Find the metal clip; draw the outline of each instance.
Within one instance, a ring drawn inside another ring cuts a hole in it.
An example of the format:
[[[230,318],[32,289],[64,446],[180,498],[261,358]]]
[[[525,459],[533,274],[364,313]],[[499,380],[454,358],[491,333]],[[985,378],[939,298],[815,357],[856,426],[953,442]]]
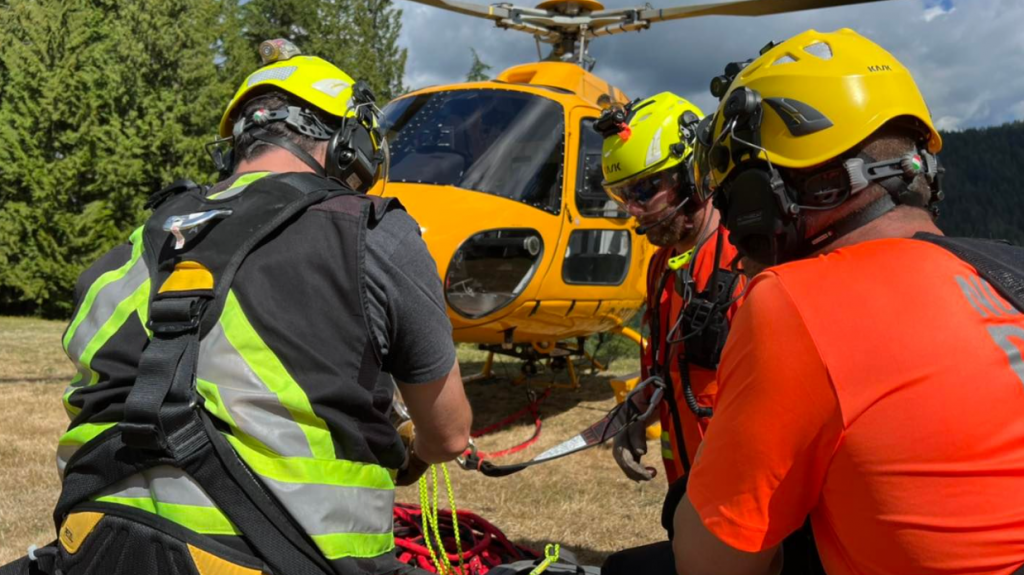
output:
[[[211,221],[228,217],[232,214],[232,209],[215,209],[191,214],[171,216],[166,220],[163,226],[163,231],[171,233],[176,239],[174,250],[179,250],[183,248],[186,241],[183,232],[188,232],[195,233],[199,227]]]

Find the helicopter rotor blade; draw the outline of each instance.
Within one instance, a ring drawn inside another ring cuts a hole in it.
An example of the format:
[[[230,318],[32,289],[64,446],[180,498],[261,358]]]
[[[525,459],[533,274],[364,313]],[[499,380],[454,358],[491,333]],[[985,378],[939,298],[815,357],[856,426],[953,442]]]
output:
[[[484,5],[471,2],[465,2],[457,0],[410,0],[414,2],[470,16],[482,18],[497,21],[510,18],[511,10],[503,6],[494,4],[488,5]]]
[[[660,9],[652,8],[646,8],[638,10],[638,18],[651,22],[667,21],[685,18],[720,15],[725,16],[761,16],[821,8],[826,8],[865,3],[876,2],[881,0],[726,0],[716,2],[697,4]]]

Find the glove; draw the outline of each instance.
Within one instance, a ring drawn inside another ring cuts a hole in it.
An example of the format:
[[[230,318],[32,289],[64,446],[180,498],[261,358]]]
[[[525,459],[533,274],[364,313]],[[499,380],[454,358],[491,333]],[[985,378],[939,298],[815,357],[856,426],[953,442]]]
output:
[[[421,476],[429,469],[431,465],[423,461],[415,454],[414,450],[410,447],[407,452],[407,456],[403,466],[399,469],[395,479],[395,485],[404,487],[417,483]]]
[[[636,421],[628,426],[626,430],[614,437],[613,450],[613,455],[616,462],[628,478],[638,482],[643,481],[648,481],[654,478],[655,473],[653,469],[644,466],[641,459],[647,453],[646,422]]]
[[[430,464],[423,461],[416,454],[414,449],[415,433],[414,423],[410,420],[405,420],[396,429],[406,449],[406,457],[404,463],[399,469],[395,479],[395,486],[407,486],[415,484],[424,473],[430,468]]]

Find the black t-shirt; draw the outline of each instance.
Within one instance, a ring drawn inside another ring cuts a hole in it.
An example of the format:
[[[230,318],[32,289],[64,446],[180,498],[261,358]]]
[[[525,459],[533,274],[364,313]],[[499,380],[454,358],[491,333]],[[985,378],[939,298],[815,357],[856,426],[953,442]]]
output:
[[[420,234],[420,226],[405,210],[389,210],[367,230],[363,264],[366,283],[365,302],[369,325],[383,369],[397,380],[407,384],[427,383],[446,375],[454,364],[456,356],[437,267]],[[213,186],[209,193],[215,194],[227,189],[243,174],[238,174]]]

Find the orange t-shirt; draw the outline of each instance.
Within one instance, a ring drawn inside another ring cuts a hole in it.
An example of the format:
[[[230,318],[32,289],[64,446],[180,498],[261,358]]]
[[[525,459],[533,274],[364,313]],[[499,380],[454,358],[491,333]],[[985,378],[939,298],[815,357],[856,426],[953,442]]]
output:
[[[771,268],[753,280],[743,307],[737,313],[720,367],[717,406],[689,482],[689,496],[705,525],[723,541],[746,552],[771,548],[802,524],[809,513],[822,562],[830,575],[950,573],[1007,574],[1024,563],[1024,319],[968,265],[940,247],[910,239],[886,239],[854,245],[819,257]]]
[[[671,391],[676,402],[682,426],[686,454],[681,453],[668,401],[662,401],[659,412],[662,429],[662,458],[668,481],[670,485],[685,475],[684,456],[691,462],[703,437],[709,419],[698,419],[685,403],[677,356],[684,352],[684,344],[675,344],[670,365],[673,387]],[[662,274],[667,268],[668,259],[676,255],[674,248],[662,248],[653,256],[648,276],[648,314],[652,313],[656,301],[660,310],[660,341],[664,342],[678,316],[683,300],[675,290],[676,273],[671,273],[662,292],[656,293]],[[717,388],[715,371],[690,364],[691,385],[699,404],[706,407],[713,406]],[[693,272],[698,291],[705,289],[714,269],[717,231],[710,236],[697,253]],[[728,240],[728,232],[724,232],[720,267],[727,267],[736,256],[736,249]],[[649,377],[652,362],[650,345],[642,355],[642,378]],[[732,317],[740,302],[735,302],[726,316]],[[742,277],[736,288],[740,292],[744,282]],[[650,326],[651,316],[647,315],[645,322]]]

